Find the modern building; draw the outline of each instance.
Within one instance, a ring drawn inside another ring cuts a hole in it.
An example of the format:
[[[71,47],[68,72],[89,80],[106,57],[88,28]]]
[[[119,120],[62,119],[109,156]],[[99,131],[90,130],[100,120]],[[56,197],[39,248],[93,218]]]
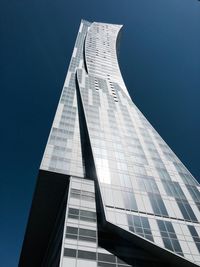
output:
[[[132,266],[143,267],[178,266],[184,267],[200,266],[200,185],[193,177],[134,104],[130,97],[121,75],[117,57],[121,29],[121,25],[82,21],[80,26],[68,71],[40,168],[38,178],[20,259],[19,267],[38,267],[42,266],[63,267],[123,267]]]

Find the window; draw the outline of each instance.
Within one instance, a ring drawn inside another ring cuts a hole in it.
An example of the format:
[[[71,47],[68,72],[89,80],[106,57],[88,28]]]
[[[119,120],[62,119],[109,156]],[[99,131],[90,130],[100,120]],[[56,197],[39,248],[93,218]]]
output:
[[[171,179],[166,169],[161,168],[157,168],[157,171],[160,177],[160,179],[167,180],[171,180]]]
[[[197,222],[198,221],[193,211],[188,202],[184,201],[184,202],[177,201],[177,203],[185,220],[189,220]]]
[[[195,203],[196,202],[200,202],[200,193],[198,189],[194,186],[190,185],[186,185],[187,188]]]
[[[167,194],[167,195],[172,196],[175,198],[183,199],[187,199],[186,198],[178,182],[177,182],[162,180],[162,183],[165,190]]]
[[[79,215],[79,210],[78,209],[70,208],[69,207],[68,216],[69,218],[78,219]]]
[[[67,248],[65,248],[64,251],[64,257],[76,257],[76,250]]]
[[[129,192],[122,191],[122,194],[124,202],[124,206],[126,209],[133,210],[137,210],[137,206],[134,194],[133,193],[132,191],[131,193]]]
[[[153,241],[153,238],[149,223],[147,217],[138,216],[134,215],[129,215],[128,213],[128,218],[129,230],[136,233],[141,236],[152,241]]]
[[[79,238],[79,240],[83,240],[92,242],[96,242],[96,231],[88,229],[78,228],[68,226],[67,228],[66,237],[66,238],[75,239]],[[79,231],[79,236],[78,234]]]
[[[114,255],[111,255],[102,253],[98,253],[98,261],[102,261],[114,263],[116,262],[116,259]]]
[[[96,221],[96,216],[95,212],[88,211],[82,210],[80,210],[80,220],[92,221]]]
[[[173,227],[172,223],[168,221],[161,220],[157,220],[157,222],[163,241],[163,242],[166,248],[170,250],[180,254],[181,255],[183,255],[182,252],[180,245]]]
[[[69,208],[69,212],[68,216],[69,218],[78,219],[80,214],[80,220],[95,222],[96,220],[96,213],[91,211],[81,210],[76,209],[72,208]]]
[[[74,198],[78,198],[78,199],[80,198],[87,201],[94,201],[95,197],[94,193],[87,191],[75,189],[71,189],[71,193],[70,196]]]
[[[78,228],[68,226],[67,229],[67,233],[77,235],[78,233]]]
[[[168,216],[168,214],[163,201],[161,197],[158,195],[149,194],[149,198],[151,203],[151,205],[155,214],[164,216]]]
[[[94,252],[79,250],[78,251],[78,258],[87,259],[92,260],[96,260],[96,253]]]

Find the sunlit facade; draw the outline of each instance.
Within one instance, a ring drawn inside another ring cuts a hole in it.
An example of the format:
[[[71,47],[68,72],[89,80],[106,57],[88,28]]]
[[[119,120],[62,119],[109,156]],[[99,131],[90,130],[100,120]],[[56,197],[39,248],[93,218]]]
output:
[[[20,266],[98,267],[155,266],[200,266],[200,185],[193,177],[134,104],[130,97],[121,75],[117,57],[120,37],[121,25],[82,21],[80,26],[68,71],[41,165],[20,261]]]

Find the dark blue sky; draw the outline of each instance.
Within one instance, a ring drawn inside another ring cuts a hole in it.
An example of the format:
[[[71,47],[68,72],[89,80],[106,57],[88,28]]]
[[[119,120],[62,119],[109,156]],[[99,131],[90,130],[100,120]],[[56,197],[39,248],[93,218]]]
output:
[[[124,28],[121,40],[120,65],[125,82],[134,101],[152,124],[192,173],[196,177],[200,179],[199,153],[200,149],[200,117],[200,3],[196,0],[82,0],[68,1],[64,0],[10,0],[1,2],[0,6],[1,28],[0,54],[1,122],[1,145],[0,216],[0,266],[5,267],[17,267],[18,260],[39,166],[63,84],[81,18],[88,20],[123,24]]]

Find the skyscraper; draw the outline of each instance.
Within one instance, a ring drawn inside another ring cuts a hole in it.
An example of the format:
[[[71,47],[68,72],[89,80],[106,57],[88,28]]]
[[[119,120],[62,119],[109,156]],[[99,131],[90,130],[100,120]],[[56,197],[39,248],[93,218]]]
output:
[[[127,90],[120,72],[117,57],[121,29],[121,25],[108,24],[95,22],[91,23],[83,20],[81,23],[63,89],[40,168],[38,178],[20,259],[20,267],[56,266],[63,267],[87,267],[168,266],[200,266],[200,185],[193,177],[138,109],[132,101]]]

